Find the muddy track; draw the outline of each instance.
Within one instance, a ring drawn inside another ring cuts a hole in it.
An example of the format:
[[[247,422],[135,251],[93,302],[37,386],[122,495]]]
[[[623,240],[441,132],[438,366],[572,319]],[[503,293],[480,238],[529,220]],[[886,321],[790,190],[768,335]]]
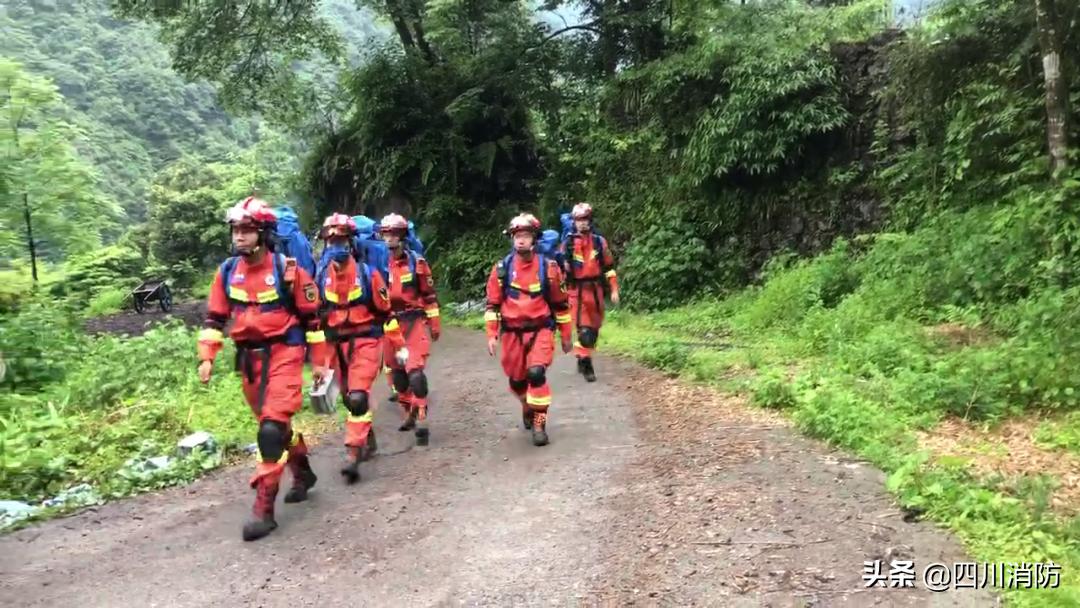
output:
[[[380,377],[375,394],[381,404],[375,423],[383,455],[362,466],[363,482],[344,487],[335,471],[342,456],[341,435],[324,437],[312,454],[320,479],[308,503],[278,506],[279,529],[263,541],[243,543],[239,531],[253,495],[245,486],[251,467],[226,468],[189,486],[119,502],[0,537],[0,593],[6,606],[783,606],[989,606],[996,600],[980,590],[934,594],[921,589],[863,589],[862,561],[888,556],[914,560],[915,566],[966,559],[954,540],[927,523],[906,523],[884,492],[881,473],[800,437],[780,421],[761,416],[703,390],[686,387],[624,361],[599,358],[599,382],[587,384],[575,374],[572,358],[562,355],[549,373],[554,390],[550,446],[534,448],[520,426],[519,411],[479,333],[451,329],[437,345],[432,362],[432,445],[412,448],[412,435],[395,431],[398,417]]]
[[[87,332],[91,334],[103,334],[107,333],[120,335],[137,336],[142,335],[155,326],[167,321],[178,319],[190,326],[200,326],[205,318],[205,303],[201,301],[184,301],[175,303],[169,313],[162,313],[156,305],[150,307],[143,315],[130,310],[87,320],[84,326]]]

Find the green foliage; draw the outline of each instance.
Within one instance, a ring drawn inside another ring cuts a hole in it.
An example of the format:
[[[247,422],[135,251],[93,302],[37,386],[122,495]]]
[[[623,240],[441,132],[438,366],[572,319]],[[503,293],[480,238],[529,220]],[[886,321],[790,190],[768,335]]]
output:
[[[4,167],[0,172],[0,196],[4,201],[0,213],[0,256],[29,259],[25,217],[28,212],[39,259],[60,260],[66,255],[100,245],[102,234],[114,226],[122,214],[117,206],[105,200],[98,192],[95,173],[78,155],[72,143],[83,134],[59,118],[58,109],[62,101],[55,86],[47,80],[27,74],[21,65],[0,56],[0,122],[0,146],[3,150]]]
[[[92,316],[101,316],[120,312],[126,305],[130,296],[130,290],[115,288],[109,288],[101,291],[91,299],[87,307],[87,315]]]
[[[634,239],[627,249],[625,259],[620,266],[628,306],[655,309],[686,301],[704,285],[709,285],[715,276],[707,272],[705,262],[709,256],[705,241],[696,236],[695,225],[686,221],[678,221],[657,226]]]
[[[6,367],[6,373],[0,383],[0,398],[9,391],[30,394],[50,383],[62,378],[69,367],[80,358],[79,352],[84,344],[76,329],[76,321],[73,316],[58,308],[49,300],[44,298],[28,298],[20,302],[17,312],[0,315],[0,348]]]
[[[120,290],[126,293],[142,282],[140,278],[147,262],[136,250],[118,245],[113,245],[73,257],[65,266],[65,275],[62,281],[55,283],[50,290],[50,294],[57,298],[74,300],[78,306],[83,306],[103,292]]]
[[[795,406],[796,396],[788,379],[778,372],[770,371],[759,376],[755,380],[751,390],[751,403],[760,407],[775,409],[787,409]]]
[[[433,266],[433,272],[438,282],[437,286],[441,298],[448,301],[482,300],[486,297],[484,287],[495,263],[501,260],[510,250],[507,238],[494,229],[482,231],[470,232],[464,234],[456,240],[445,245],[444,250],[448,252],[440,256]]]

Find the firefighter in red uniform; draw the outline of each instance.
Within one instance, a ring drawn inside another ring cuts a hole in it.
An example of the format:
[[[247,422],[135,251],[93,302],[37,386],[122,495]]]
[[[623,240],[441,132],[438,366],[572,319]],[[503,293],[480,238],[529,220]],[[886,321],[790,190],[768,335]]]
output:
[[[404,217],[391,213],[380,221],[380,232],[390,251],[389,269],[390,297],[395,315],[402,327],[408,349],[408,359],[403,365],[388,355],[386,359],[390,364],[392,379],[405,419],[399,430],[406,431],[415,429],[417,445],[428,445],[429,429],[427,425],[427,408],[428,382],[424,371],[432,342],[439,339],[441,328],[438,303],[430,266],[423,257],[407,249],[404,238],[407,233],[408,223]]]
[[[317,314],[319,304],[318,291],[312,278],[290,258],[274,253],[269,240],[277,220],[267,203],[251,196],[231,208],[227,215],[237,256],[226,259],[214,277],[209,296],[205,323],[198,340],[198,375],[203,383],[209,382],[215,357],[223,347],[223,328],[231,320],[230,336],[236,344],[236,368],[241,374],[244,395],[259,423],[257,438],[259,461],[250,484],[257,491],[252,518],[243,526],[243,539],[249,541],[264,537],[277,527],[274,517],[274,504],[284,470],[288,465],[294,482],[285,499],[286,503],[303,501],[316,481],[302,436],[291,429],[291,417],[301,408],[305,344],[310,345],[313,376],[320,380],[326,373],[327,349]]]
[[[487,308],[485,316],[489,355],[494,356],[501,335],[501,363],[512,391],[521,402],[524,427],[531,430],[534,445],[540,446],[548,444],[546,422],[551,400],[551,391],[546,379],[546,368],[552,363],[554,352],[554,327],[558,325],[563,353],[571,351],[571,329],[568,298],[558,263],[535,253],[536,240],[540,232],[540,222],[530,214],[522,214],[512,219],[507,232],[512,238],[514,251],[492,269],[486,288]]]
[[[340,472],[349,484],[359,481],[359,463],[369,457],[376,449],[376,439],[372,428],[373,412],[370,406],[370,390],[381,366],[384,335],[390,356],[405,359],[408,355],[397,321],[393,319],[388,290],[382,276],[377,270],[355,260],[353,239],[357,232],[355,222],[347,215],[335,213],[325,220],[321,236],[326,242],[331,261],[318,277],[322,300],[323,323],[333,350],[331,357],[348,412],[345,439],[348,460]]]
[[[596,380],[592,359],[604,317],[604,296],[603,281],[607,281],[612,303],[619,304],[619,288],[612,254],[605,239],[592,231],[592,207],[586,203],[577,203],[571,211],[575,229],[561,245],[566,266],[565,270],[570,298],[571,314],[577,333],[575,349],[579,371],[589,383]]]

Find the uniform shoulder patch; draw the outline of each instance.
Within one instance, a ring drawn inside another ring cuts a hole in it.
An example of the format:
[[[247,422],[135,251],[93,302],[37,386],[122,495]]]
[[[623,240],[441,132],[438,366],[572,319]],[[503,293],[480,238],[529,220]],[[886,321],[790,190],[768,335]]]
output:
[[[378,293],[379,291],[379,296],[384,300],[389,300],[389,295],[387,287],[384,285],[379,288]]]
[[[307,283],[304,287],[304,293],[305,299],[309,302],[316,302],[317,292],[314,283]]]

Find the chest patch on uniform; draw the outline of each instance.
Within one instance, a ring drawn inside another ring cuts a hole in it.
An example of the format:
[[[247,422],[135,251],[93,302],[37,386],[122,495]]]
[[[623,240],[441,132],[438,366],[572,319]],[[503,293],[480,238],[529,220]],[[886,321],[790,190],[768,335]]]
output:
[[[244,273],[233,273],[232,278],[231,276],[230,284],[242,284],[245,279]]]
[[[271,274],[265,277],[265,281],[266,285],[271,286],[272,286],[276,283],[274,276]]]
[[[427,279],[427,284],[430,286],[428,287],[433,286],[433,278],[430,276],[428,276]]]
[[[307,283],[304,287],[304,291],[305,299],[309,302],[316,302],[316,294],[317,296],[315,285],[312,283]]]
[[[380,297],[384,300],[388,300],[389,298],[388,292],[387,288],[384,286],[379,288],[379,293]]]

